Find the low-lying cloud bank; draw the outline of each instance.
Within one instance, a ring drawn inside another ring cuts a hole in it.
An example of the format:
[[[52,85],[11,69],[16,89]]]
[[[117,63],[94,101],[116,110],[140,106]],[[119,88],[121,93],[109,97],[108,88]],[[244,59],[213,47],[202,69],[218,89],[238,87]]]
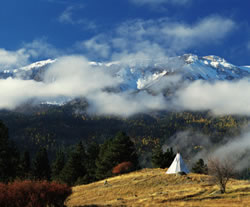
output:
[[[246,92],[250,90],[250,83],[248,79],[233,81],[218,81],[213,83],[199,80],[191,82],[181,83],[181,76],[175,75],[164,76],[157,82],[149,87],[151,92],[144,90],[133,90],[109,92],[112,88],[118,89],[122,81],[119,76],[114,75],[114,71],[105,67],[95,67],[90,65],[88,60],[81,56],[68,56],[60,58],[48,69],[44,76],[43,82],[37,82],[33,80],[25,80],[8,78],[0,80],[0,98],[0,109],[13,109],[31,99],[44,100],[60,97],[74,98],[83,97],[88,100],[89,104],[88,113],[98,115],[114,115],[127,117],[139,113],[146,113],[151,111],[164,110],[190,110],[195,111],[210,110],[216,115],[233,114],[246,115],[250,115],[250,95]],[[163,91],[167,88],[172,88],[172,93],[171,98],[163,95]],[[174,87],[179,84],[182,86]]]
[[[176,106],[178,106],[184,110],[194,110],[192,111],[200,110],[198,111],[207,110],[211,110],[214,114],[219,115],[229,114],[242,115],[250,115],[250,94],[247,92],[250,91],[250,83],[249,79],[244,79],[236,81],[218,81],[214,83],[199,80],[194,82],[190,84],[186,87],[178,91],[176,97],[177,97],[174,102]]]
[[[114,88],[119,87],[120,79],[114,76],[103,68],[93,67],[89,64],[88,60],[83,57],[77,56],[67,56],[59,59],[56,63],[51,66],[45,74],[43,82],[39,82],[32,80],[25,80],[9,78],[0,80],[0,86],[3,90],[0,91],[0,109],[13,109],[31,99],[43,100],[56,98],[59,97],[67,97],[71,98],[84,97],[90,104],[88,111],[90,114],[101,115],[105,115],[109,114],[121,116],[130,116],[137,113],[141,113],[153,110],[163,110],[167,108],[167,103],[162,94],[152,95],[145,91],[137,92],[133,91],[119,92],[107,92],[108,88]]]
[[[0,86],[2,90],[0,90],[0,95],[1,99],[0,104],[0,108],[13,109],[19,105],[22,104],[30,99],[37,99],[44,100],[48,98],[55,98],[60,96],[73,97],[83,97],[93,93],[106,87],[112,87],[118,84],[112,77],[102,71],[98,69],[93,70],[89,65],[87,60],[82,57],[75,56],[63,57],[56,63],[48,69],[44,76],[44,82],[39,82],[32,80],[25,80],[9,78],[0,80]]]
[[[249,128],[245,131],[240,136],[233,139],[229,139],[225,143],[221,144],[222,143],[215,144],[211,141],[210,137],[206,136],[206,135],[189,130],[181,132],[179,132],[168,140],[168,142],[163,146],[163,150],[171,145],[175,151],[178,150],[180,151],[185,159],[188,159],[190,167],[193,166],[191,165],[199,160],[197,159],[203,158],[207,162],[209,158],[214,158],[218,159],[222,161],[228,161],[234,166],[235,170],[240,171],[249,168],[250,158],[250,132]]]

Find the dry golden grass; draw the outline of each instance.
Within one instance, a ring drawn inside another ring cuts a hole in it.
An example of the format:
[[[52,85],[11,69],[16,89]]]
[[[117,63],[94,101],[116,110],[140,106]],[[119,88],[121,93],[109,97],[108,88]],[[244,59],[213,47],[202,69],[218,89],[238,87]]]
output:
[[[66,207],[85,206],[135,206],[146,206],[151,207],[158,206],[177,207],[181,206],[190,207],[237,207],[245,207],[250,206],[250,182],[246,181],[230,180],[227,186],[227,194],[220,194],[217,186],[211,184],[209,176],[194,174],[189,174],[185,176],[167,175],[163,169],[144,169],[139,171],[107,179],[108,184],[104,185],[104,180],[87,185],[77,186],[73,188],[73,194],[68,199],[66,203]]]

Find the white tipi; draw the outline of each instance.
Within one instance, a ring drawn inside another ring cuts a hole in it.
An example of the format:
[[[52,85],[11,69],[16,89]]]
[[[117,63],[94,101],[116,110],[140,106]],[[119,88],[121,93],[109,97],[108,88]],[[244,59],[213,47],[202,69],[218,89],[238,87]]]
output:
[[[184,162],[180,154],[181,153],[177,153],[177,154],[174,160],[169,168],[166,173],[167,174],[185,173],[188,174],[189,172],[189,171]]]

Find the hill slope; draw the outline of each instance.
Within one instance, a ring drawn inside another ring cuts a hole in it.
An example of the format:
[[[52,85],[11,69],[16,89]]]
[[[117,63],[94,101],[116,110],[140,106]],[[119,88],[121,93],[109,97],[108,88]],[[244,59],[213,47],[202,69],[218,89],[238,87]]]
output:
[[[229,180],[226,194],[219,194],[218,187],[209,182],[210,177],[205,175],[191,174],[185,176],[165,175],[166,170],[158,169],[143,169],[143,170],[120,176],[109,178],[107,184],[102,181],[86,185],[73,187],[73,194],[68,199],[66,203],[67,207],[80,206],[159,206],[214,206],[218,207],[231,206],[250,206],[250,185],[249,181]]]

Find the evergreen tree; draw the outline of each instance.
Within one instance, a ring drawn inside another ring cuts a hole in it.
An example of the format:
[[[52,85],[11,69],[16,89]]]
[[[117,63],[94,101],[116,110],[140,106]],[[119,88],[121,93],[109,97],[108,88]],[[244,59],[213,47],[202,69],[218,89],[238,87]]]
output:
[[[110,139],[103,142],[105,143],[101,145],[99,154],[97,159],[96,162],[97,169],[96,170],[96,177],[99,181],[99,179],[104,179],[104,178],[112,176],[112,168],[116,165],[112,162],[114,162],[112,154],[112,139]]]
[[[153,149],[152,156],[152,160],[151,160],[153,167],[160,168],[162,165],[163,153],[162,149],[160,145],[158,145]]]
[[[33,177],[38,180],[50,180],[51,175],[51,171],[49,162],[48,158],[47,151],[45,148],[41,148],[37,153],[33,162]]]
[[[168,149],[164,152],[163,157],[163,163],[161,167],[162,168],[166,168],[170,167],[170,166],[172,163],[176,155],[173,151],[172,147],[170,148],[166,148]]]
[[[119,132],[114,139],[113,144],[113,153],[115,156],[116,162],[117,162],[115,166],[123,162],[128,161],[132,162],[136,169],[138,165],[138,158],[134,144],[127,135],[123,132]]]
[[[159,145],[157,145],[153,151],[152,157],[152,161],[151,161],[153,166],[155,167],[162,168],[168,168],[171,164],[174,159],[175,155],[173,152],[172,148],[168,148],[165,153],[164,151],[163,153],[162,147]]]
[[[19,153],[14,143],[9,141],[8,129],[0,120],[0,182],[7,182],[14,179],[17,175],[19,163]]]
[[[100,148],[98,144],[94,142],[93,142],[88,146],[86,154],[87,155],[86,166],[87,173],[88,179],[89,182],[93,182],[96,181],[96,170],[97,166],[96,165],[96,161],[98,157],[99,151],[100,153]]]
[[[81,142],[80,143],[76,145],[75,149],[71,152],[69,157],[63,169],[60,174],[60,180],[65,183],[72,186],[72,185],[77,184],[84,184],[88,182],[86,179],[85,181],[86,171],[85,165],[86,161],[86,154],[83,146]]]
[[[96,175],[97,179],[102,179],[108,177],[112,175],[112,169],[119,164],[125,162],[130,162],[134,165],[132,170],[138,168],[138,159],[135,148],[134,144],[127,135],[123,132],[119,132],[115,137],[114,139],[111,139],[105,142],[101,147],[99,155],[96,163],[97,167]]]
[[[205,164],[203,159],[200,159],[193,165],[192,170],[194,173],[203,174],[208,174],[208,166]]]
[[[53,163],[52,164],[52,179],[54,180],[58,180],[56,181],[60,180],[59,176],[61,172],[65,165],[65,155],[63,151],[61,150],[59,150],[56,155],[56,157]]]
[[[31,164],[29,151],[25,150],[20,159],[20,177],[25,179],[30,178],[31,168]]]

